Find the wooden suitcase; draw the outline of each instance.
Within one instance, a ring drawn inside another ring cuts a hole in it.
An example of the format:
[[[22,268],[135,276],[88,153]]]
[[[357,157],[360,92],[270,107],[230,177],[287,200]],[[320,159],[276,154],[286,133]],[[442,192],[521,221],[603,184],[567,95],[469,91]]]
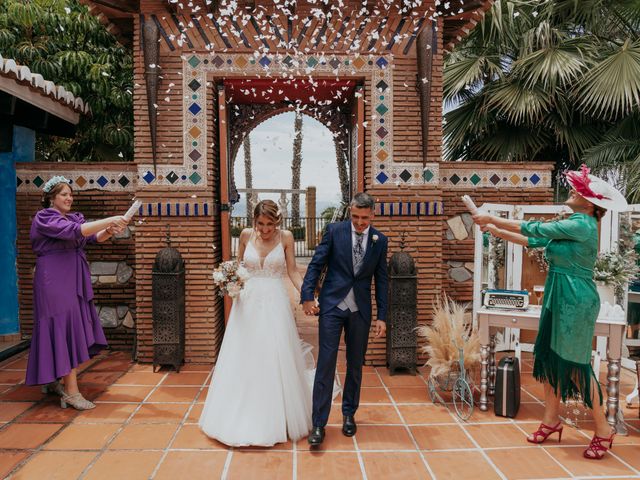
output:
[[[517,357],[508,356],[501,359],[498,365],[496,377],[494,403],[494,409],[495,415],[512,418],[516,417],[520,404],[520,376],[519,361]]]

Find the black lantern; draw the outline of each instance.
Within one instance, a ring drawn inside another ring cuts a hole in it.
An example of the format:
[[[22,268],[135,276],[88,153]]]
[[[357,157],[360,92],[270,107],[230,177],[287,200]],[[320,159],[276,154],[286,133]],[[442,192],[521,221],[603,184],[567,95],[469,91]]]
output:
[[[169,228],[167,225],[167,247],[160,250],[156,256],[152,272],[153,329],[153,348],[154,352],[153,369],[156,370],[156,366],[171,365],[179,372],[180,366],[184,363],[185,341],[185,265],[181,255],[176,249],[170,246]]]
[[[389,301],[387,319],[387,364],[390,371],[390,375],[394,375],[398,369],[405,369],[415,375],[417,359],[417,336],[416,332],[417,322],[417,272],[414,260],[408,253],[401,251],[393,254],[389,262]],[[404,234],[400,248],[404,250]]]

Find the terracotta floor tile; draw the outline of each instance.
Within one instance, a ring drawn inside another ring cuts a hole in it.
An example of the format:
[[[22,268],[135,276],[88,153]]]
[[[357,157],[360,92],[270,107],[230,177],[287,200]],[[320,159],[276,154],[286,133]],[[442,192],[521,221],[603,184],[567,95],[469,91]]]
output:
[[[492,402],[489,406],[488,410],[484,411],[480,410],[479,403],[474,403],[474,406],[472,414],[465,422],[470,424],[477,423],[512,423],[510,418],[498,416],[494,414],[494,408]],[[453,403],[448,403],[447,405],[453,416],[457,418],[457,414]]]
[[[543,415],[544,409],[544,405],[537,403],[521,403],[517,416],[513,419],[518,422],[533,422],[537,423],[541,421]]]
[[[52,397],[46,402],[38,404],[22,415],[17,421],[21,423],[37,422],[38,423],[67,423],[73,420],[80,412],[71,407],[65,409],[61,409],[59,397],[50,396]]]
[[[122,372],[103,372],[97,371],[95,372],[89,371],[82,374],[79,378],[80,384],[101,384],[110,385],[117,381],[122,375]]]
[[[422,387],[426,389],[426,384],[424,379],[420,375],[400,374],[394,375],[392,376],[387,373],[389,372],[385,372],[380,374],[383,382],[387,387]]]
[[[311,447],[308,443],[306,438],[302,439],[297,442],[297,450],[304,451],[313,450],[313,452],[334,451],[355,451],[355,445],[352,437],[347,437],[342,434],[341,427],[333,426],[327,426],[325,430],[325,438],[320,447]]]
[[[31,449],[36,448],[49,439],[54,434],[64,426],[61,424],[10,424],[0,432],[0,449]]]
[[[358,425],[387,424],[401,424],[400,418],[394,406],[390,405],[361,405],[358,409],[355,415],[355,420]],[[342,425],[343,419],[341,408],[332,408],[329,421],[330,424]]]
[[[614,447],[611,452],[617,457],[618,457],[630,465],[634,468],[640,470],[640,459],[639,450],[636,445],[620,445],[616,444],[616,442],[620,436],[617,436],[614,441]]]
[[[588,460],[583,457],[583,452],[587,445],[579,447],[544,448],[569,471],[576,476],[616,476],[625,475],[630,476],[635,473],[611,455],[606,455],[602,460],[596,461]]]
[[[29,456],[29,452],[10,451],[0,451],[0,478],[6,478],[9,472],[10,472],[21,462]]]
[[[145,399],[152,390],[154,388],[150,386],[130,386],[112,385],[106,389],[106,391],[96,399],[99,403],[100,401],[111,402],[129,402],[138,403]]]
[[[301,452],[297,453],[297,478],[300,480],[317,480],[354,479],[362,478],[362,473],[356,453],[332,452]]]
[[[569,475],[560,465],[541,448],[535,446],[528,448],[511,449],[507,448],[487,451],[487,454],[497,467],[509,480],[524,479],[554,478],[565,477]]]
[[[120,432],[109,446],[109,449],[115,450],[128,449],[162,449],[166,448],[177,429],[177,425],[165,424],[129,424]]]
[[[180,423],[184,417],[190,405],[185,403],[181,404],[143,404],[133,417],[130,423]]]
[[[83,471],[96,456],[96,452],[43,452],[36,453],[11,479],[18,480],[47,479],[48,480],[65,480],[78,478]]]
[[[92,365],[88,370],[93,372],[100,371],[105,372],[128,371],[133,364],[132,360],[113,358],[115,359],[107,359],[99,361]]]
[[[462,428],[456,425],[437,425],[433,426],[421,426],[409,427],[412,433],[421,450],[437,450],[450,449],[473,448],[474,445],[464,432]]]
[[[153,386],[157,385],[161,382],[164,377],[164,374],[148,372],[128,372],[123,375],[116,380],[115,385],[144,385]]]
[[[431,399],[429,397],[426,386],[420,387],[395,387],[389,388],[390,393],[396,403],[431,403]]]
[[[195,399],[199,392],[200,387],[158,387],[152,394],[147,401],[150,402],[175,402],[190,403]]]
[[[26,370],[28,360],[27,356],[24,356],[24,357],[16,359],[15,361],[11,361],[4,366],[2,367],[5,369],[19,369]]]
[[[204,407],[204,404],[194,404],[191,409],[187,418],[186,423],[198,423]]]
[[[20,385],[0,395],[0,401],[28,401],[32,402],[34,401],[38,401],[45,397],[41,390],[41,386],[30,386]]]
[[[30,408],[34,405],[34,403],[28,402],[2,402],[0,405],[0,422],[8,422],[14,419],[21,414]]]
[[[171,451],[166,456],[153,480],[174,480],[183,478],[191,480],[208,480],[221,477],[228,453],[224,451]]]
[[[24,382],[25,376],[25,372],[20,370],[0,370],[0,384],[16,384]]]
[[[206,436],[200,429],[198,425],[195,424],[191,425],[185,425],[181,427],[170,449],[192,449],[215,450],[226,450],[230,448],[217,441]]]
[[[399,452],[388,453],[386,452],[364,452],[362,456],[368,480],[386,480],[394,478],[405,480],[425,480],[431,478],[419,453]]]
[[[200,363],[191,363],[183,365],[180,369],[180,372],[205,372],[210,373],[213,367],[213,364],[205,363],[206,364]]]
[[[114,403],[97,403],[95,409],[80,412],[73,420],[74,423],[124,423],[131,415],[138,405],[136,404]]]
[[[154,372],[153,364],[149,363],[134,363],[129,370],[129,372]],[[165,373],[167,372],[162,372],[162,369],[160,369],[160,372]]]
[[[378,387],[372,387],[368,388],[362,388],[360,396],[360,403],[391,403],[391,400],[384,388]]]
[[[526,441],[524,433],[514,425],[510,424],[500,425],[488,424],[490,425],[467,425],[466,430],[482,448],[506,447],[523,445]]]
[[[260,479],[291,479],[293,474],[293,453],[283,452],[252,452],[234,451],[228,472],[227,479],[231,480]]]
[[[209,372],[183,372],[179,373],[171,373],[166,377],[162,383],[162,386],[174,385],[175,386],[202,386],[209,376]]]
[[[100,450],[121,426],[118,424],[112,424],[102,423],[100,424],[73,424],[68,426],[63,430],[51,441],[43,448],[46,450]]]
[[[426,404],[422,405],[398,405],[398,408],[407,424],[428,424],[451,423],[455,422],[454,418],[447,408],[443,405]]]
[[[407,430],[404,426],[389,426],[367,425],[362,425],[358,427],[355,439],[360,450],[415,450],[416,448]]]
[[[478,480],[499,479],[500,477],[495,470],[479,452],[469,451],[461,451],[459,452],[425,452],[424,456],[430,467],[438,480],[450,480],[471,479]]]
[[[162,452],[137,452],[115,451],[106,451],[95,463],[84,477],[84,480],[112,480],[116,479],[137,480],[147,480],[151,475],[162,456]]]

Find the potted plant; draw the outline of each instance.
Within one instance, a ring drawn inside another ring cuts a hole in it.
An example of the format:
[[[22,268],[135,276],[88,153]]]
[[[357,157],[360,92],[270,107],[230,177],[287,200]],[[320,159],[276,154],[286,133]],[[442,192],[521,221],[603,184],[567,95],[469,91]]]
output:
[[[634,251],[629,252],[603,252],[598,255],[594,268],[594,279],[596,282],[601,303],[608,302],[612,305],[617,304],[616,299],[621,298],[625,288],[631,280],[637,277],[640,270],[636,262],[637,258]]]

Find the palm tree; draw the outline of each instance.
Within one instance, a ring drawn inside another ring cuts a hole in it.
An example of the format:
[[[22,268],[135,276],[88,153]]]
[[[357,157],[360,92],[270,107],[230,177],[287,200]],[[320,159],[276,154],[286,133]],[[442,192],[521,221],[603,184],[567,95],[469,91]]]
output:
[[[625,183],[628,200],[640,201],[640,43],[640,2],[636,0],[559,0],[542,2],[531,0],[499,0],[464,42],[446,57],[444,81],[444,95],[447,112],[444,119],[445,155],[447,159],[506,161],[527,160],[549,160],[574,166],[584,161],[599,172]]]
[[[250,136],[248,133],[243,140],[244,159],[245,175],[245,189],[252,189],[252,170],[251,147]],[[252,222],[253,216],[252,194],[248,193],[246,197],[246,214],[249,226]]]
[[[291,170],[292,168],[292,178],[291,189],[300,189],[300,183],[302,156],[302,127],[303,121],[301,112],[296,111],[294,123],[294,133],[293,156]],[[297,226],[300,222],[300,197],[298,193],[292,194],[291,205],[292,225]]]

